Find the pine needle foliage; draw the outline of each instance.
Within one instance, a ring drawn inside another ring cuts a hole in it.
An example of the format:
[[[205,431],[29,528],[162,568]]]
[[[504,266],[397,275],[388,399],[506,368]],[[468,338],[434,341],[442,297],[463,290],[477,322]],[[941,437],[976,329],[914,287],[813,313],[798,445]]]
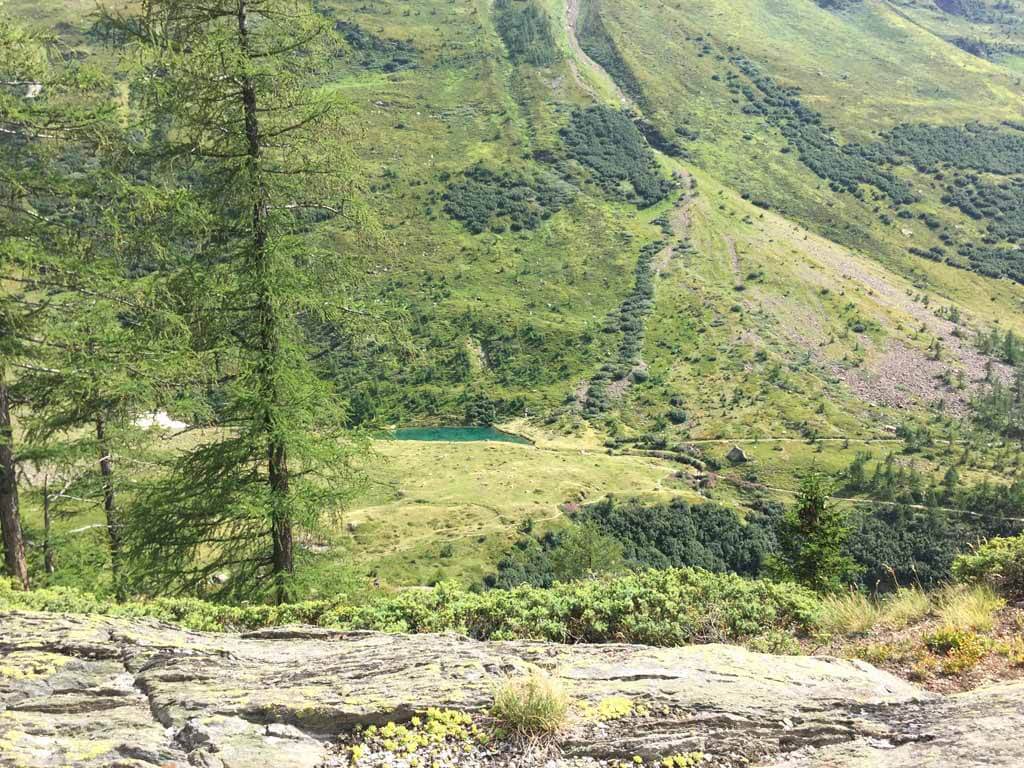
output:
[[[836,592],[855,578],[859,567],[844,551],[844,545],[849,536],[849,527],[846,515],[839,507],[828,503],[831,492],[829,481],[818,471],[810,471],[802,478],[796,503],[783,517],[779,538],[779,552],[773,564],[780,577],[790,579],[820,592]]]
[[[187,354],[200,361],[209,407],[195,418],[210,425],[197,446],[182,453],[146,494],[126,533],[136,587],[144,592],[168,591],[207,592],[216,581],[220,596],[289,598],[289,581],[295,569],[297,535],[314,529],[339,508],[353,488],[352,457],[362,445],[345,432],[346,414],[342,397],[317,374],[307,329],[328,322],[340,327],[362,322],[364,313],[346,290],[352,279],[351,260],[320,248],[319,222],[328,218],[340,227],[358,228],[364,223],[358,186],[344,145],[343,109],[325,83],[338,44],[327,21],[301,0],[145,0],[132,15],[104,14],[104,28],[123,41],[138,64],[134,83],[142,116],[162,129],[152,133],[149,153],[160,169],[188,184],[205,216],[189,259],[162,268],[178,291],[191,331]]]
[[[15,465],[41,458],[42,442],[59,435],[64,444],[68,430],[93,424],[98,432],[91,458],[105,475],[111,557],[116,562],[116,526],[112,478],[110,422],[114,402],[125,402],[125,387],[137,396],[146,379],[123,362],[140,348],[126,340],[131,324],[126,316],[123,272],[118,261],[125,239],[113,222],[118,220],[123,187],[116,163],[103,163],[120,137],[110,80],[87,65],[65,59],[52,41],[28,32],[8,18],[0,17],[0,204],[0,399],[3,403],[3,487],[0,491],[9,570],[18,570],[18,490],[12,479]],[[14,446],[10,409],[28,410],[28,443]],[[68,451],[54,443],[46,446],[48,461]]]

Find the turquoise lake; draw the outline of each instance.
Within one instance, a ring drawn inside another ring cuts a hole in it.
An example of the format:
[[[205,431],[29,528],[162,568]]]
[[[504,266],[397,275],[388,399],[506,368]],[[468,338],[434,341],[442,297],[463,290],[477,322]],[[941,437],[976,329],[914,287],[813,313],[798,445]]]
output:
[[[393,439],[403,441],[460,442],[466,442],[489,441],[531,445],[530,441],[522,437],[506,433],[491,427],[425,427],[421,428],[404,428],[395,430],[388,435]]]

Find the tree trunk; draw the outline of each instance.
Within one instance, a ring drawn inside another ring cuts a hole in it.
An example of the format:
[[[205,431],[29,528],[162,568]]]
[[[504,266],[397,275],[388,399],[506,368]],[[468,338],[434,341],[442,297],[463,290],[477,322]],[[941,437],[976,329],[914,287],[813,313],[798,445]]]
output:
[[[52,547],[51,536],[51,501],[49,493],[49,478],[44,476],[43,495],[44,533],[43,547],[44,557],[44,570],[47,575],[52,575],[55,571],[55,554]]]
[[[293,538],[292,524],[289,514],[275,514],[272,527],[273,543],[273,572],[283,580],[283,576],[294,572]],[[287,464],[287,454],[283,445],[275,445],[270,450],[268,460],[271,489],[276,499],[284,500],[288,493],[289,474]],[[279,604],[287,599],[285,585],[279,581],[276,598]]]
[[[25,549],[25,544],[21,525],[16,471],[13,448],[14,444],[13,427],[10,411],[9,393],[4,372],[0,369],[0,529],[2,533],[6,571],[8,575],[14,578],[27,590],[30,584]]]
[[[103,504],[106,520],[111,560],[112,579],[116,598],[119,602],[125,599],[121,577],[121,535],[117,511],[113,475],[113,464],[106,433],[106,423],[103,414],[97,414],[95,421],[95,425],[103,492]]]
[[[271,492],[273,553],[272,568],[276,581],[276,599],[280,604],[288,598],[283,578],[294,571],[294,556],[292,522],[286,501],[289,491],[289,474],[286,442],[278,435],[274,417],[280,401],[277,381],[280,350],[280,320],[273,293],[272,256],[269,246],[269,223],[270,203],[269,194],[261,174],[260,166],[263,147],[255,82],[249,77],[242,77],[240,92],[243,110],[252,196],[250,269],[256,283],[255,308],[258,331],[256,344],[257,372],[263,411],[261,427],[267,438],[268,480]],[[246,0],[239,0],[237,14],[239,38],[243,53],[248,54],[248,9]]]

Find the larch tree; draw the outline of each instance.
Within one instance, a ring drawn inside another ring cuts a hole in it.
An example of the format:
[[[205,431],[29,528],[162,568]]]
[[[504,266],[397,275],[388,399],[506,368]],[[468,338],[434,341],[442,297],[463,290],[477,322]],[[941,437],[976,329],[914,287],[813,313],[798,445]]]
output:
[[[75,207],[74,196],[63,183],[62,163],[70,145],[101,132],[108,113],[90,97],[97,87],[98,77],[86,67],[64,64],[46,41],[26,31],[7,17],[0,15],[0,518],[3,534],[6,570],[27,588],[29,580],[20,515],[17,477],[18,453],[15,443],[13,409],[23,403],[22,371],[33,366],[46,351],[40,335],[52,313],[51,293],[39,285],[40,274],[61,275],[60,255],[40,249],[39,233],[64,228],[73,223],[67,212]]]
[[[136,85],[144,118],[160,129],[151,133],[151,154],[195,194],[210,220],[209,234],[167,280],[183,298],[192,331],[190,353],[208,373],[209,426],[197,446],[182,453],[151,491],[126,530],[138,582],[156,590],[208,591],[214,579],[222,595],[265,595],[284,602],[295,567],[297,532],[312,529],[339,507],[354,485],[350,459],[361,445],[346,434],[344,399],[317,372],[309,334],[322,323],[361,323],[364,313],[349,292],[352,258],[320,247],[322,225],[359,229],[364,221],[359,193],[343,143],[344,113],[327,80],[339,48],[329,22],[302,0],[144,0],[133,15],[105,14],[108,28],[136,43],[128,49],[140,64]]]
[[[127,510],[119,494],[122,476],[139,475],[138,465],[151,436],[137,425],[139,417],[174,399],[176,363],[168,357],[159,332],[153,333],[154,318],[165,323],[164,317],[148,305],[145,293],[146,279],[122,277],[116,269],[108,273],[102,292],[88,289],[102,274],[94,261],[86,259],[90,272],[82,271],[71,286],[54,289],[51,300],[54,317],[46,324],[42,355],[19,376],[31,410],[25,418],[27,436],[35,449],[28,456],[47,469],[92,466],[95,470],[82,475],[75,491],[97,501],[102,508],[108,543],[112,590],[118,599],[126,598],[128,586],[124,578],[122,535]],[[83,240],[90,250],[105,241],[99,238]]]
[[[159,259],[174,241],[163,227],[167,205],[181,208],[177,189],[162,190],[141,177],[115,101],[113,81],[86,65],[66,61],[52,45],[0,19],[2,141],[5,150],[0,161],[0,225],[0,325],[0,390],[3,394],[3,482],[0,488],[11,567],[23,558],[17,545],[18,499],[9,404],[18,404],[24,412],[20,459],[46,468],[92,465],[104,510],[115,593],[122,597],[120,530],[113,461],[136,417],[159,401],[156,382],[169,379],[165,339],[182,335],[173,311],[163,310],[155,299],[156,276],[139,269],[139,261]]]
[[[17,477],[17,457],[13,415],[12,390],[14,367],[30,353],[24,336],[35,323],[39,308],[26,299],[11,280],[20,276],[18,234],[26,219],[35,215],[24,203],[27,187],[22,175],[26,168],[24,148],[36,140],[46,119],[35,103],[47,71],[47,62],[43,45],[5,16],[0,16],[0,197],[0,299],[0,529],[2,533],[6,573],[27,589],[30,583],[21,519]]]

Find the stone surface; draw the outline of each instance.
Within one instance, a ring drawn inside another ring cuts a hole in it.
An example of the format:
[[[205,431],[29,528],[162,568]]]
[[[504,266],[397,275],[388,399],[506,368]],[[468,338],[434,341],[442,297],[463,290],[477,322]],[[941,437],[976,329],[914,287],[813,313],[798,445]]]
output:
[[[339,738],[356,725],[403,721],[430,707],[454,708],[485,716],[499,681],[540,667],[561,680],[575,703],[575,715],[553,759],[549,753],[535,764],[595,765],[639,756],[646,760],[694,751],[705,752],[707,766],[755,764],[770,766],[1018,766],[1024,763],[1024,683],[1008,684],[948,698],[935,696],[861,662],[754,654],[738,647],[713,645],[666,649],[616,645],[570,646],[535,643],[482,643],[451,635],[402,636],[289,627],[238,635],[193,633],[153,621],[53,614],[0,613],[0,766],[81,766],[249,768],[260,764],[280,768],[348,765],[350,758],[339,749]],[[609,699],[637,707],[636,712],[609,719],[593,715]],[[510,765],[507,749],[490,764]]]
[[[733,445],[729,452],[725,455],[728,461],[734,464],[746,463],[748,461],[748,457],[745,451],[737,445]]]

